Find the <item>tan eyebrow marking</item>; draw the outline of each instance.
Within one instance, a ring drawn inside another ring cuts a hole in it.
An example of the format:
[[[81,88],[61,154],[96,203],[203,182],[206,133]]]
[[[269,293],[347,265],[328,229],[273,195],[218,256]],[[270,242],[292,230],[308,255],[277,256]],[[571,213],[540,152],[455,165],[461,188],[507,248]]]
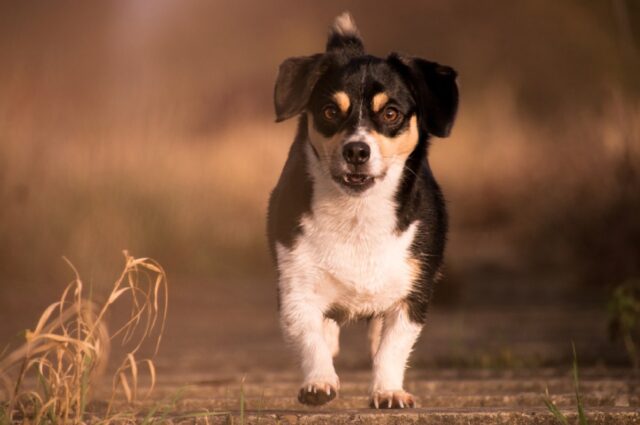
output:
[[[340,91],[333,94],[333,98],[336,103],[342,112],[342,113],[346,113],[348,110],[350,106],[350,100],[348,95],[343,91]]]
[[[389,101],[389,97],[388,96],[385,92],[382,92],[375,95],[372,100],[372,109],[374,113],[376,113],[380,111],[385,104]]]

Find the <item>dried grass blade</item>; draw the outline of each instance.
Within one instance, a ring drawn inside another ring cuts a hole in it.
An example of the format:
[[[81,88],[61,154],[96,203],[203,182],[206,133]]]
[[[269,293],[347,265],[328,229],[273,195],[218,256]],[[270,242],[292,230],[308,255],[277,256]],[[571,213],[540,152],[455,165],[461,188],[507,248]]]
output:
[[[46,324],[54,311],[57,307],[61,305],[61,302],[56,302],[47,307],[41,316],[35,328],[31,333],[36,335],[42,332]]]
[[[150,386],[145,395],[145,397],[149,397],[155,387],[156,381],[156,371],[154,363],[149,359],[145,359],[144,361],[148,368],[150,376],[151,382],[150,381]]]
[[[132,400],[137,400],[138,376],[138,369],[136,360],[133,353],[128,353],[127,358],[130,365],[131,374],[132,382]]]
[[[126,398],[129,403],[132,402],[132,394],[130,386],[128,382],[128,380],[125,373],[120,371],[119,375],[121,384]]]

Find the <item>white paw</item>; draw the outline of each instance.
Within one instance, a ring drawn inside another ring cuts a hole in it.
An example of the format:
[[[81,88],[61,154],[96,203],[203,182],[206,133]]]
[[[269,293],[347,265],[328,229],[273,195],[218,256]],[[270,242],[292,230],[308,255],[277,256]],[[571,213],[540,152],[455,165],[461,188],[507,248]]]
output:
[[[337,396],[339,385],[322,381],[318,382],[305,383],[300,390],[298,394],[298,401],[303,404],[317,406],[325,404],[332,400]]]
[[[415,401],[413,396],[409,393],[403,390],[395,391],[375,391],[372,395],[370,404],[371,408],[382,409],[396,409],[411,408],[415,407]]]

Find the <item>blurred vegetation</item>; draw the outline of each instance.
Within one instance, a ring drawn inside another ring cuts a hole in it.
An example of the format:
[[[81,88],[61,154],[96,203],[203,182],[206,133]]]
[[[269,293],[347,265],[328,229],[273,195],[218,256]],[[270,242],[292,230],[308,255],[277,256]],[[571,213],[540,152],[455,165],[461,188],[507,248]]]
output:
[[[640,342],[640,280],[630,280],[619,285],[615,288],[609,302],[608,308],[610,317],[610,328],[611,336],[622,340],[630,361],[636,371],[640,366],[640,354],[638,351],[638,345]]]
[[[578,285],[599,289],[640,276],[640,229],[637,215],[640,210],[640,86],[639,75],[640,5],[631,1],[444,1],[388,3],[353,2],[226,2],[137,0],[123,3],[0,2],[0,224],[0,286],[28,282],[37,285],[66,271],[60,256],[67,255],[89,279],[98,281],[118,264],[121,248],[154,257],[172,274],[200,282],[238,276],[263,280],[272,273],[264,236],[264,215],[269,191],[275,183],[293,135],[295,122],[274,125],[271,104],[272,86],[278,64],[286,57],[322,51],[327,25],[347,6],[356,18],[370,52],[381,55],[396,49],[451,65],[459,71],[462,97],[461,111],[451,139],[434,141],[431,160],[449,201],[452,222],[449,266],[459,285],[484,262],[525,272],[568,271]]]
[[[579,384],[579,379],[577,355],[575,345],[572,343],[573,357],[572,372],[574,389],[575,393],[577,412],[577,423],[580,425],[588,425],[588,421],[585,412],[583,401],[583,397],[580,391]],[[547,387],[543,398],[543,402],[549,411],[554,417],[557,423],[561,425],[569,425],[569,420],[560,410],[551,398]]]

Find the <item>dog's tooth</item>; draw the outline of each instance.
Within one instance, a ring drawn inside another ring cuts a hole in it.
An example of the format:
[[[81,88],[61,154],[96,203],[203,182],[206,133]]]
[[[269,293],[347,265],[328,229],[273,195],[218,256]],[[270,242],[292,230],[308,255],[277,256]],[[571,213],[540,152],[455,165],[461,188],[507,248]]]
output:
[[[388,408],[391,408],[392,406],[392,397],[388,399]]]
[[[375,408],[378,409],[379,409],[379,402],[378,397],[379,396],[375,395],[373,400]]]
[[[331,387],[332,386],[328,385],[327,384],[326,389],[327,396],[330,396],[331,394]]]
[[[403,402],[401,401],[403,400],[398,400],[399,406],[400,408],[404,408],[405,407]]]
[[[317,387],[314,385],[312,388],[312,391],[315,395],[317,392]]]

